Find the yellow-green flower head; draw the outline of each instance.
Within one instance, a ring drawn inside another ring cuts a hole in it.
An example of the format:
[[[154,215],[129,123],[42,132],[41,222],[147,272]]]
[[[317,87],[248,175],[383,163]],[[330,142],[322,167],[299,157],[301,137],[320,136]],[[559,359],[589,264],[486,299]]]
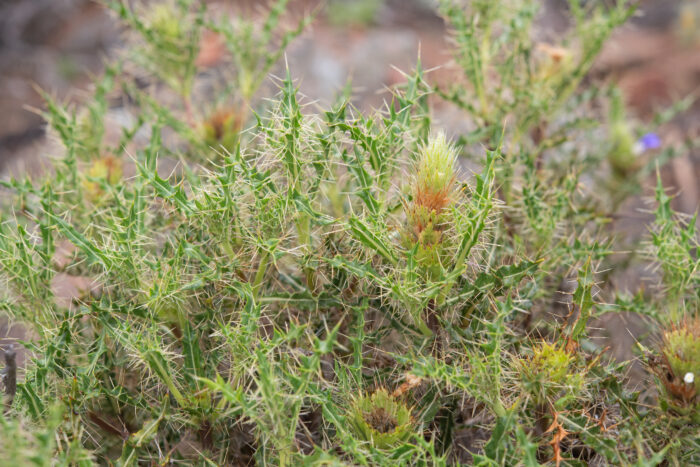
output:
[[[683,416],[689,416],[694,423],[700,423],[700,320],[695,319],[685,321],[678,325],[673,326],[663,334],[660,349],[660,355],[650,357],[648,361],[650,368],[657,377],[660,387],[659,403],[662,408]]]
[[[218,149],[220,145],[228,150],[232,150],[235,148],[241,128],[242,122],[240,117],[235,110],[223,108],[212,113],[200,126],[202,135],[206,144],[211,147]]]
[[[370,442],[376,449],[389,449],[409,439],[412,433],[412,420],[410,409],[403,404],[397,401],[382,387],[371,395],[364,395],[357,398],[353,401],[348,417],[350,426],[358,437],[364,441]]]
[[[86,190],[88,197],[92,200],[99,199],[104,193],[99,183],[89,179],[96,179],[104,182],[109,185],[115,186],[123,179],[123,167],[122,160],[114,155],[110,154],[95,160],[85,173],[86,177],[83,181],[83,185]]]
[[[582,384],[581,376],[572,368],[576,357],[562,347],[554,344],[543,342],[533,347],[533,356],[529,359],[520,359],[516,364],[520,372],[520,377],[524,388],[537,399],[541,402],[561,390],[574,391]]]
[[[572,361],[573,356],[564,349],[550,343],[544,342],[534,349],[534,354],[529,366],[529,370],[534,374],[542,375],[549,381],[557,383],[561,383],[567,375],[569,366]]]
[[[182,34],[182,25],[180,20],[175,13],[173,5],[169,2],[164,2],[153,5],[147,14],[147,22],[150,28],[154,30],[166,38],[171,39],[178,39]]]
[[[613,94],[610,104],[609,125],[609,135],[611,146],[607,156],[609,162],[615,174],[622,176],[635,170],[639,164],[635,150],[635,139],[633,133],[626,115],[623,98],[619,91]]]
[[[451,213],[448,208],[456,199],[454,188],[456,176],[455,169],[457,153],[453,146],[448,143],[443,132],[434,136],[421,148],[411,183],[412,201],[404,205],[407,219],[404,242],[408,249],[418,246],[416,258],[428,277],[439,277],[443,257],[449,246],[449,237],[445,235],[451,224]]]
[[[677,391],[670,391],[672,395],[676,393],[686,399],[695,398],[700,392],[700,348],[700,320],[687,322],[666,332],[663,337],[663,355],[669,366]],[[666,382],[671,383],[667,375]]]
[[[439,212],[450,200],[450,196],[455,180],[455,167],[457,156],[455,149],[447,141],[444,133],[441,132],[429,139],[428,143],[422,147],[416,170],[416,184],[414,190],[416,204],[422,205],[429,209],[433,209]]]

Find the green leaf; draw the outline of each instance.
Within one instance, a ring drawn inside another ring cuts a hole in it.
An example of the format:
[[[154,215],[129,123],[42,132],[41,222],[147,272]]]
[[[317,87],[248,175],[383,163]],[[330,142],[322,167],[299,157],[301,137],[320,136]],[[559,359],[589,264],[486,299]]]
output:
[[[325,261],[329,263],[333,267],[347,271],[359,278],[370,278],[377,281],[382,281],[379,275],[369,264],[361,263],[356,261],[348,260],[340,256],[337,256],[332,259],[326,259]]]
[[[389,261],[394,265],[399,264],[393,252],[387,244],[376,233],[372,231],[368,225],[358,218],[353,216],[349,219],[350,231],[351,235],[357,240]]]
[[[168,388],[175,399],[181,407],[186,407],[186,400],[180,391],[177,387],[173,378],[173,373],[168,362],[162,352],[157,349],[152,348],[146,350],[142,353],[142,357],[146,362],[150,368]]]
[[[200,381],[208,387],[208,388],[221,394],[226,401],[233,405],[234,408],[239,408],[246,405],[245,390],[241,386],[235,389],[225,382],[221,376],[217,373],[216,382],[206,378],[199,378]],[[232,414],[235,415],[236,411]]]
[[[205,366],[203,365],[201,352],[199,346],[199,342],[198,335],[189,321],[185,321],[183,332],[183,340],[182,338],[184,361],[185,375],[198,389],[197,378],[201,375],[201,371]]]
[[[163,199],[173,202],[179,210],[186,214],[191,214],[195,212],[195,208],[181,187],[172,185],[166,180],[160,178],[156,170],[148,167],[144,164],[136,162],[137,167],[141,176],[150,184]]]
[[[576,341],[585,333],[587,323],[591,315],[594,303],[592,297],[592,289],[594,285],[593,274],[591,267],[591,260],[589,257],[578,275],[578,285],[573,297],[573,304],[578,310],[578,316],[572,328],[570,338]]]
[[[492,431],[490,439],[484,447],[484,454],[485,458],[495,462],[496,465],[503,465],[509,445],[509,438],[515,422],[515,411],[510,411],[504,416],[498,417],[496,424]]]
[[[537,455],[538,445],[530,440],[527,434],[521,425],[516,426],[516,437],[519,448],[522,454],[522,461],[525,467],[539,467],[540,465],[537,459]]]
[[[364,161],[358,149],[354,149],[354,159],[348,156],[347,151],[343,152],[343,159],[351,173],[354,175],[359,186],[359,190],[357,195],[365,204],[373,216],[378,214],[380,205],[373,193],[373,189],[375,185],[371,176],[364,167]]]
[[[42,417],[45,411],[45,407],[42,401],[37,394],[33,386],[29,382],[17,383],[17,389],[24,400],[31,415],[35,419]]]
[[[450,305],[467,300],[476,301],[480,297],[488,293],[492,293],[498,296],[506,291],[511,287],[517,286],[520,281],[526,277],[532,276],[537,270],[542,262],[542,260],[534,261],[525,260],[517,264],[502,266],[494,271],[488,272],[482,272],[478,274],[474,281],[466,283],[457,295],[448,299],[445,303]]]
[[[88,259],[91,263],[98,263],[108,270],[112,268],[113,264],[111,258],[104,253],[98,248],[74,227],[66,221],[52,213],[48,212],[46,213],[59,229],[81,252],[85,254]]]

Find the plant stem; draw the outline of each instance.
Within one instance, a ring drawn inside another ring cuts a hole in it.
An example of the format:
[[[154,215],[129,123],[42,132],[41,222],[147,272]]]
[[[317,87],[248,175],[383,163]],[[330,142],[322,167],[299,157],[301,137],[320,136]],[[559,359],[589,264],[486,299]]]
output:
[[[256,300],[258,297],[259,289],[261,288],[263,280],[269,264],[270,257],[270,253],[263,249],[261,258],[258,269],[255,276],[253,286],[252,285],[253,292],[253,296]]]

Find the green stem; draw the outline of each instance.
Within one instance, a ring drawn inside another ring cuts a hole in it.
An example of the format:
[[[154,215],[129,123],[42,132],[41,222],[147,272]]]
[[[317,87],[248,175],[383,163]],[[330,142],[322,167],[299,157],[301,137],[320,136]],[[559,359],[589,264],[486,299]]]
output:
[[[422,318],[418,317],[415,321],[418,328],[425,337],[430,337],[434,336],[432,331],[427,325]]]
[[[504,417],[508,414],[500,399],[496,399],[493,403],[492,408],[494,412],[497,417]]]
[[[312,245],[312,239],[310,233],[310,216],[305,213],[300,213],[296,221],[298,240],[300,246],[305,255],[310,255],[313,250]],[[306,266],[302,268],[306,279],[307,287],[311,293],[314,293],[316,285],[315,276],[315,272],[313,268]]]
[[[482,117],[486,122],[490,121],[490,112],[489,105],[484,84],[485,83],[486,71],[490,45],[490,27],[485,30],[484,38],[481,43],[479,49],[479,63],[478,72],[479,76],[475,84],[477,93],[481,108]]]
[[[258,297],[258,293],[262,285],[263,280],[266,272],[269,265],[270,257],[270,253],[263,249],[261,258],[258,269],[255,276],[253,286],[252,285],[253,292],[253,296],[256,300]]]

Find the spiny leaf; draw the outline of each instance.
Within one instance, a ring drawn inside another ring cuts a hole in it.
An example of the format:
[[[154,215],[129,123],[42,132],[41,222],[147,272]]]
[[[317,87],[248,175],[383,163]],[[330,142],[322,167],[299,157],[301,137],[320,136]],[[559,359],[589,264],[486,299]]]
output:
[[[398,262],[392,250],[365,222],[354,216],[349,219],[350,231],[351,235],[364,245],[382,256],[396,266]]]
[[[594,284],[593,274],[590,257],[579,272],[578,279],[578,285],[573,297],[573,303],[578,311],[578,316],[572,328],[570,338],[577,342],[581,336],[585,333],[586,326],[592,312],[593,304],[592,291]]]
[[[137,167],[142,177],[149,182],[150,185],[154,187],[159,196],[174,203],[176,207],[186,214],[191,214],[195,212],[195,208],[181,187],[171,185],[168,181],[161,178],[156,171],[148,168],[145,164],[137,163]]]
[[[101,264],[106,270],[110,270],[114,264],[111,258],[104,253],[74,227],[60,217],[47,211],[47,214],[58,228],[79,250],[85,254],[90,262]]]

